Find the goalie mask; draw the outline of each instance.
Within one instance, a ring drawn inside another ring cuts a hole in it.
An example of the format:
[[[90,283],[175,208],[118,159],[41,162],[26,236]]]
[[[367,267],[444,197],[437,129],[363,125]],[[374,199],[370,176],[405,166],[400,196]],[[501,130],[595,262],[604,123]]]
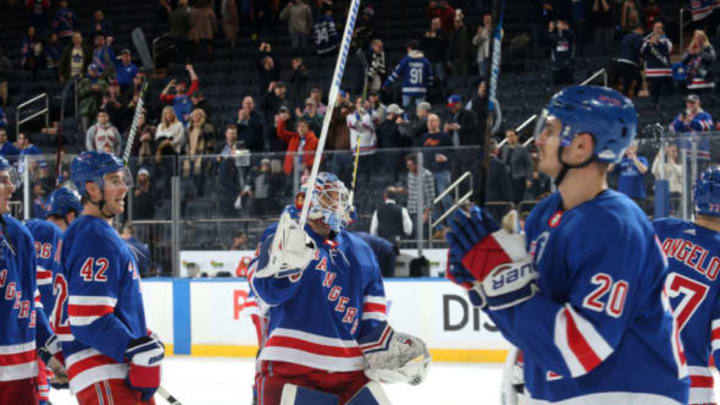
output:
[[[350,215],[352,211],[352,207],[350,201],[350,194],[343,182],[338,179],[336,175],[326,172],[320,172],[317,176],[315,184],[312,192],[308,197],[307,188],[307,184],[303,185],[302,192],[305,197],[304,203],[310,203],[308,214],[308,219],[322,219],[325,224],[328,225],[333,232],[338,233],[347,227],[350,221]]]

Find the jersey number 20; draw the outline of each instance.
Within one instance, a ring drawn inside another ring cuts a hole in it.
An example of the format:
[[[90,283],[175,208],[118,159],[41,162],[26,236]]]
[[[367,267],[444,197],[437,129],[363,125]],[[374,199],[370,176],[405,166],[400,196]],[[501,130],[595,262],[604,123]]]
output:
[[[586,296],[583,301],[583,307],[599,312],[604,312],[613,317],[618,318],[622,315],[629,288],[628,283],[623,280],[613,281],[611,276],[605,273],[598,273],[591,278],[591,283],[598,286],[598,287]],[[605,297],[609,292],[609,298],[603,303]]]

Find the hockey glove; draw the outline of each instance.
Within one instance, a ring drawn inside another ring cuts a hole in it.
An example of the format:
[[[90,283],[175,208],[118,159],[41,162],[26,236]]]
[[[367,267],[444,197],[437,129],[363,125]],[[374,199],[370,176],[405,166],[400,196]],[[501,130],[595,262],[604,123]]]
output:
[[[490,310],[503,309],[524,301],[532,297],[537,291],[534,281],[537,277],[525,248],[524,235],[517,233],[513,234],[499,228],[490,215],[478,207],[474,205],[469,213],[458,209],[451,221],[451,230],[446,236],[450,248],[448,274],[451,280],[469,290],[472,303],[483,308],[488,304]]]
[[[68,389],[68,378],[67,371],[63,363],[62,357],[62,353],[58,353],[59,355],[54,356],[46,363],[48,368],[51,370],[52,374],[49,381],[51,386],[56,389]]]
[[[132,340],[125,351],[126,360],[129,364],[129,370],[126,382],[130,388],[142,392],[142,401],[148,401],[152,398],[160,383],[160,375],[161,371],[160,364],[164,356],[164,349],[162,345],[159,341],[148,336],[144,336],[139,338]]]
[[[369,379],[384,383],[407,382],[412,385],[420,384],[425,378],[431,358],[425,343],[418,338],[407,334],[395,332],[387,322],[382,322],[378,327],[358,340],[364,359],[364,373]]]
[[[301,229],[297,221],[291,217],[289,212],[285,211],[282,215],[275,232],[270,248],[268,264],[263,268],[256,271],[254,276],[259,278],[274,277],[280,278],[289,277],[295,281],[299,278],[305,269],[314,258],[315,250],[315,245],[313,241],[305,231]]]
[[[61,352],[61,348],[59,340],[56,335],[53,334],[48,338],[43,346],[37,349],[37,354],[45,364],[49,364],[51,358],[57,354]]]

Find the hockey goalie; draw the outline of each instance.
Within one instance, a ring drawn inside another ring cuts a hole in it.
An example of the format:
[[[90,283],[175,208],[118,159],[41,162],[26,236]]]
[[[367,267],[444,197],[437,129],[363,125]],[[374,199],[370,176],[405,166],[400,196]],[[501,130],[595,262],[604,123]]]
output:
[[[265,343],[258,358],[259,368],[255,382],[257,403],[261,405],[333,405],[338,404],[361,405],[390,404],[379,383],[407,382],[418,385],[425,377],[430,358],[425,342],[415,337],[394,331],[387,321],[384,288],[378,264],[369,246],[359,238],[346,231],[352,210],[348,189],[334,174],[320,172],[311,191],[304,187],[305,196],[303,204],[310,204],[307,224],[302,229],[298,221],[302,207],[298,204],[285,208],[278,223],[270,226],[265,232],[256,256],[250,266],[248,276],[252,290],[269,308]]]

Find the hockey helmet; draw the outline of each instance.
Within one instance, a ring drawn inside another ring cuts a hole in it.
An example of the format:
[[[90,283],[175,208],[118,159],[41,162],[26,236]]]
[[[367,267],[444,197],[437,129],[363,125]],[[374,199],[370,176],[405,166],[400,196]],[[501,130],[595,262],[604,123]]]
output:
[[[66,187],[61,187],[50,194],[48,202],[48,208],[45,215],[48,217],[52,215],[60,217],[63,217],[68,214],[71,209],[75,211],[76,215],[81,215],[83,208],[78,193]]]
[[[88,182],[95,182],[101,189],[105,183],[103,179],[106,174],[120,171],[124,171],[124,180],[129,186],[132,178],[129,172],[120,159],[108,153],[93,151],[86,151],[77,156],[72,162],[71,167],[71,179],[81,196],[88,194],[84,185]]]
[[[16,169],[12,165],[8,160],[0,156],[0,172],[8,171],[8,180],[16,189],[20,183],[20,179]]]
[[[617,91],[608,88],[596,86],[573,86],[562,90],[554,95],[538,119],[534,135],[536,139],[543,130],[549,117],[553,117],[562,123],[560,147],[567,147],[578,133],[589,133],[593,135],[595,143],[593,154],[596,160],[608,163],[615,163],[621,160],[627,148],[635,138],[637,130],[637,113],[632,101]]]
[[[695,210],[696,214],[707,216],[720,217],[720,166],[716,166],[707,168],[696,181],[694,188]]]
[[[350,217],[352,210],[349,191],[343,183],[336,175],[326,172],[319,172],[313,190],[308,197],[307,188],[307,184],[303,185],[302,189],[305,193],[305,203],[310,203],[308,214],[308,218],[313,219],[322,219],[334,232],[338,233],[347,227],[350,221]]]

